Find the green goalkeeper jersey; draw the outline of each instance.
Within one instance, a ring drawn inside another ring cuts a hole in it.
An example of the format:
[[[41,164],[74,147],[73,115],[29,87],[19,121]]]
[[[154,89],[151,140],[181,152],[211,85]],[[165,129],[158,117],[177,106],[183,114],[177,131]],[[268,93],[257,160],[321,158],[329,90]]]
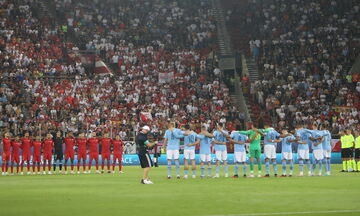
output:
[[[250,149],[261,149],[261,144],[260,146],[261,138],[261,134],[257,134],[257,132],[253,130],[248,130],[246,131],[238,131],[238,133],[242,134],[247,135],[249,136],[249,140],[253,139],[253,140],[250,144]],[[258,129],[260,132],[265,133],[269,132],[272,129]]]

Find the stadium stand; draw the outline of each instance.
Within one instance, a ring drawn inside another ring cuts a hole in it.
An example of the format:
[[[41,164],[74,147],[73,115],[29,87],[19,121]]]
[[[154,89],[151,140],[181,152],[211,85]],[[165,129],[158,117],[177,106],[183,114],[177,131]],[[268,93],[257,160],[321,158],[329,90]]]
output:
[[[0,1],[1,13],[1,66],[0,110],[1,116],[0,127],[11,128],[18,133],[27,130],[37,131],[40,122],[43,131],[56,128],[76,132],[83,130],[101,131],[109,128],[109,120],[114,121],[114,133],[129,134],[140,127],[140,120],[149,121],[154,132],[164,127],[164,123],[171,117],[181,123],[195,123],[206,122],[212,128],[217,121],[226,123],[235,130],[237,122],[228,122],[237,116],[236,108],[231,101],[228,88],[221,79],[221,74],[213,73],[215,65],[207,63],[207,57],[216,47],[215,25],[211,12],[211,5],[206,1],[182,1],[160,2],[126,0],[114,8],[118,1],[111,0],[101,1],[84,1],[58,0],[51,3],[24,0],[14,1]],[[88,71],[81,58],[71,58],[71,53],[81,50],[96,50],[97,60],[101,60],[112,67],[112,76],[96,76]],[[57,16],[51,16],[44,8],[57,12]]]
[[[359,122],[359,108],[360,84],[357,73],[350,73],[350,69],[359,55],[360,35],[359,23],[360,17],[360,1],[343,1],[339,0],[325,1],[308,1],[300,0],[296,1],[264,0],[238,1],[222,0],[223,6],[227,12],[227,23],[235,48],[254,59],[260,74],[260,79],[250,84],[248,102],[252,104],[252,108],[256,113],[255,119],[261,122],[269,122],[276,127],[293,126],[297,123],[313,123],[327,125],[335,134],[347,127],[355,127]],[[266,113],[260,112],[261,107],[266,107]]]

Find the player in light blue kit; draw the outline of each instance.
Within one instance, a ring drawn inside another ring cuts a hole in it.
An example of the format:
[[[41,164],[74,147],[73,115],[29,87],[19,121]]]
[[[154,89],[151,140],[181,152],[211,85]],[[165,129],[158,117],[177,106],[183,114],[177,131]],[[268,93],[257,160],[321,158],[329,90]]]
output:
[[[316,167],[316,164],[319,164],[319,171],[318,175],[321,176],[322,174],[322,161],[324,158],[324,156],[322,146],[323,138],[324,140],[323,133],[320,131],[316,130],[317,128],[314,124],[313,129],[311,132],[311,138],[309,138],[311,141],[311,145],[313,152],[313,156],[312,158],[313,162],[312,171],[312,175],[314,175]]]
[[[184,128],[184,132],[183,134],[185,135],[184,140],[184,178],[187,179],[188,177],[189,163],[191,160],[192,170],[192,178],[196,178],[196,170],[195,153],[195,149],[196,145],[200,143],[200,141],[197,137],[197,135],[195,132],[191,131],[190,130],[190,125],[185,125]]]
[[[276,153],[276,145],[281,142],[281,139],[279,139],[281,135],[275,130],[268,125],[265,125],[265,129],[271,129],[270,131],[265,133],[264,140],[264,152],[266,169],[266,173],[265,177],[270,177],[270,159],[273,166],[274,172],[274,176],[277,177],[277,172]]]
[[[309,145],[311,141],[310,140],[311,135],[310,130],[306,129],[301,125],[297,125],[296,128],[295,136],[297,140],[298,146],[297,152],[299,164],[299,169],[300,171],[299,176],[303,176],[304,166],[304,160],[305,160],[307,167],[308,172],[308,176],[312,176],[311,167],[309,153]]]
[[[208,177],[211,177],[211,168],[212,170],[211,163],[211,151],[210,146],[211,148],[212,139],[214,136],[214,135],[208,132],[205,126],[203,126],[201,127],[201,131],[197,136],[197,138],[200,139],[200,158],[201,178],[204,178],[205,176],[205,169],[204,164],[207,163],[208,167]]]
[[[168,179],[171,179],[171,172],[172,160],[174,160],[175,161],[176,171],[177,178],[180,179],[180,172],[179,155],[180,143],[180,139],[184,137],[181,130],[176,128],[175,129],[175,124],[174,122],[170,122],[168,126],[168,130],[166,130],[164,137],[164,147],[166,150],[167,157],[168,163]]]
[[[324,138],[323,142],[322,143],[323,152],[324,158],[325,176],[329,176],[330,175],[331,167],[331,149],[332,151],[331,138],[332,140],[331,133],[325,128],[327,127],[322,127],[322,135]]]
[[[223,129],[223,125],[222,123],[218,123],[217,128],[217,130],[213,132],[214,138],[213,143],[215,144],[216,164],[216,176],[215,174],[214,178],[219,178],[220,176],[219,171],[220,173],[220,166],[221,162],[223,162],[225,173],[225,177],[228,177],[228,173],[227,156],[227,147],[226,145],[227,141],[226,136],[230,135],[228,133],[228,132]]]
[[[234,159],[235,165],[234,170],[234,174],[233,178],[238,178],[239,163],[243,165],[243,176],[246,177],[247,164],[246,163],[246,156],[245,143],[248,139],[248,137],[246,135],[240,134],[234,131],[234,133],[233,131],[228,139],[230,142],[234,144]]]
[[[281,138],[282,152],[282,176],[280,177],[286,177],[286,162],[289,161],[290,165],[289,177],[292,177],[293,169],[293,162],[292,143],[295,142],[296,142],[296,138],[292,135],[289,135],[287,129],[283,129],[282,132],[283,135],[287,135],[285,136],[287,137]]]

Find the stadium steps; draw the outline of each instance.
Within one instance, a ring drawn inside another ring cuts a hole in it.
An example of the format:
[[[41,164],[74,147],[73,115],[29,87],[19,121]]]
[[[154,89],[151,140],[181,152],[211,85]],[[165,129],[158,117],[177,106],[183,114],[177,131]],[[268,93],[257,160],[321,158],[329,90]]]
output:
[[[251,82],[254,82],[259,79],[259,76],[258,69],[257,65],[255,61],[252,57],[247,57],[246,60],[248,68],[249,74],[249,78]]]

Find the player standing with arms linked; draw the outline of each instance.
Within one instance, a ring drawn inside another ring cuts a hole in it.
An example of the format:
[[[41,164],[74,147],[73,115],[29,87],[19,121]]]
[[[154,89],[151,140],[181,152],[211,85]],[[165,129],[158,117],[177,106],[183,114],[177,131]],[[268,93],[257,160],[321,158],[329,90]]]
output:
[[[261,136],[270,131],[272,129],[258,129],[253,126],[252,126],[251,130],[243,131],[238,131],[238,133],[249,136],[250,148],[250,177],[254,177],[254,161],[256,158],[258,165],[258,177],[262,177],[261,174],[262,165],[260,155],[261,157]]]
[[[195,151],[195,146],[200,143],[199,139],[197,139],[197,134],[194,132],[190,130],[190,125],[185,125],[184,128],[185,134],[184,132],[185,137],[184,138],[184,178],[187,179],[188,177],[189,163],[191,160],[192,170],[192,178],[196,178],[196,172]],[[187,133],[191,133],[187,135],[186,136]]]
[[[135,141],[136,142],[137,150],[138,155],[141,166],[143,169],[143,177],[141,181],[141,184],[153,184],[153,183],[149,178],[149,174],[150,170],[153,165],[153,161],[152,161],[148,152],[148,149],[152,147],[157,143],[155,142],[150,142],[147,137],[147,136],[150,131],[150,130],[149,126],[144,126],[141,131],[137,134]]]
[[[7,132],[4,134],[3,143],[2,160],[2,175],[8,175],[8,169],[11,157],[11,150],[10,152],[11,146],[11,141],[10,134],[11,133]]]
[[[200,139],[200,162],[201,176],[199,177],[204,178],[205,176],[205,169],[204,164],[207,163],[208,167],[208,177],[211,177],[211,172],[212,168],[211,163],[211,148],[212,139],[214,136],[214,135],[208,132],[206,127],[204,126],[205,125],[201,126],[201,131],[197,136],[198,139]]]
[[[234,160],[235,164],[234,169],[234,174],[233,178],[238,178],[239,163],[243,165],[243,176],[246,177],[247,170],[246,157],[245,143],[248,139],[249,138],[245,135],[240,134],[235,132],[232,132],[230,136],[228,138],[229,141],[234,144]]]
[[[222,123],[218,123],[217,128],[217,130],[213,132],[214,138],[213,143],[215,143],[216,164],[216,173],[214,177],[215,178],[219,178],[220,176],[219,171],[220,173],[220,165],[222,161],[223,163],[225,173],[225,177],[228,177],[228,173],[227,156],[227,145],[226,147],[227,140],[225,136],[229,136],[228,132],[227,131],[223,129],[223,125]]]

